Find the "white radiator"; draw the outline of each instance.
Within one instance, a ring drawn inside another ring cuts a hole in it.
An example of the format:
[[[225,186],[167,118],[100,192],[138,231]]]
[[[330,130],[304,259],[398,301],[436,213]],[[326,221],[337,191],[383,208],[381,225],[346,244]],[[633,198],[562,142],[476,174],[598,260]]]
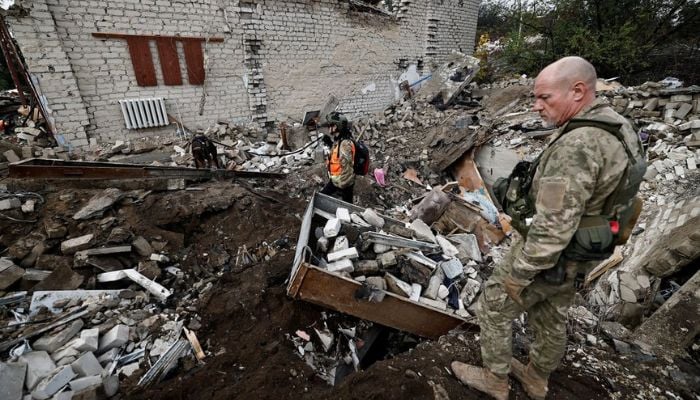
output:
[[[147,98],[145,99],[128,99],[119,101],[127,129],[138,129],[165,126],[169,124],[169,120],[166,112],[165,103],[163,98]]]

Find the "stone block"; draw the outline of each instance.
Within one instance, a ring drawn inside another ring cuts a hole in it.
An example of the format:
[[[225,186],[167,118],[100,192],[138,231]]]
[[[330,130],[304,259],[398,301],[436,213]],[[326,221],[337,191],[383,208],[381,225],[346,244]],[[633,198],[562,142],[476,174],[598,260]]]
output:
[[[348,249],[349,247],[349,242],[347,237],[345,236],[339,236],[335,239],[332,251],[333,253]]]
[[[70,382],[76,375],[70,366],[62,366],[57,369],[38,383],[36,387],[32,392],[32,398],[39,400],[45,400],[51,397]]]
[[[115,326],[109,331],[100,338],[98,352],[102,353],[108,350],[119,347],[126,343],[129,339],[129,326],[121,324]]]
[[[687,103],[682,103],[676,111],[675,113],[675,117],[679,119],[684,119],[692,109],[692,105]]]
[[[354,271],[354,267],[353,263],[350,259],[344,258],[332,263],[327,264],[327,269],[329,272],[338,273],[344,272],[351,273]]]
[[[343,223],[350,223],[351,221],[350,213],[348,209],[343,207],[340,207],[336,209],[336,218],[337,218]]]
[[[92,243],[94,237],[93,233],[75,238],[67,240],[61,243],[61,252],[64,254],[73,254],[80,250],[84,250],[90,247]]]
[[[693,120],[683,124],[679,125],[678,129],[682,131],[693,129],[700,129],[700,119],[696,120]]]
[[[27,368],[27,364],[21,363],[8,363],[0,362],[0,399],[7,400],[22,400],[23,387]]]
[[[44,229],[49,239],[53,239],[62,238],[66,236],[67,232],[67,227],[57,222],[53,221],[47,220],[44,225]]]
[[[153,249],[149,242],[142,236],[137,236],[132,243],[133,249],[140,255],[144,257],[148,257],[153,253]]]
[[[359,258],[358,250],[354,247],[351,247],[344,250],[341,250],[333,253],[329,253],[327,256],[329,262],[334,262],[345,258],[350,259],[355,259]]]
[[[84,324],[80,318],[71,323],[66,327],[57,333],[46,335],[35,341],[32,346],[36,350],[44,350],[50,352],[54,352],[66,343],[78,333],[82,328]]]
[[[22,204],[20,200],[17,198],[12,197],[14,198],[3,199],[5,200],[0,200],[0,211],[8,210],[13,209],[20,208]]]
[[[410,226],[414,233],[415,239],[425,241],[432,243],[437,243],[436,238],[431,229],[425,222],[420,219],[417,219],[412,222]]]
[[[106,365],[113,361],[118,357],[120,351],[118,348],[114,348],[107,351],[102,354],[97,358],[100,363],[103,367],[106,367]]]
[[[86,352],[71,364],[71,366],[78,376],[82,377],[86,377],[96,375],[101,375],[104,371],[99,362],[92,352]]]
[[[383,218],[378,215],[374,210],[367,208],[369,209],[365,209],[361,215],[364,220],[371,225],[378,228],[382,228],[383,227],[385,222]]]
[[[397,261],[395,252],[391,251],[379,255],[377,258],[377,262],[378,262],[380,266],[384,268],[396,265]]]
[[[3,154],[9,163],[13,163],[17,162],[21,160],[14,151],[10,149],[10,150],[5,151]]]
[[[103,382],[102,377],[98,375],[93,375],[75,379],[70,382],[70,387],[74,394],[75,395],[92,389],[96,389],[102,386]]]
[[[25,383],[26,388],[31,391],[40,381],[57,368],[54,362],[46,351],[34,351],[32,352],[26,353],[19,357],[19,362],[23,363],[27,365],[27,373]]]
[[[119,379],[117,375],[109,375],[111,376],[104,377],[102,381],[103,385],[103,389],[105,394],[108,398],[116,395],[119,390]]]
[[[323,229],[324,235],[325,237],[329,238],[336,237],[339,233],[341,229],[342,225],[341,222],[338,218],[334,218],[329,220],[328,220],[326,224]]]
[[[80,351],[95,351],[98,349],[99,341],[99,328],[93,328],[81,331],[80,338],[76,340],[73,346],[76,349]]]

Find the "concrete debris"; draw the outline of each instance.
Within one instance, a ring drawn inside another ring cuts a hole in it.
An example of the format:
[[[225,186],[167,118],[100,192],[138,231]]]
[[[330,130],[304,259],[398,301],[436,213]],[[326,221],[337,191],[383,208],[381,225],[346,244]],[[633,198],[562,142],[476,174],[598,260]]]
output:
[[[44,350],[49,352],[53,352],[57,350],[75,336],[83,328],[84,323],[80,318],[62,329],[58,333],[46,335],[35,341],[31,346],[36,350]]]
[[[91,246],[94,238],[94,234],[88,234],[82,236],[67,240],[61,243],[61,253],[68,255],[73,254],[81,250],[85,250]]]
[[[62,366],[57,369],[38,383],[34,390],[32,392],[32,398],[39,400],[44,400],[48,399],[55,394],[70,382],[76,375],[70,366]]]
[[[28,390],[33,390],[38,383],[44,378],[53,372],[57,368],[54,362],[46,351],[33,351],[24,354],[19,357],[20,362],[27,365],[27,373],[25,383]]]
[[[22,400],[23,386],[27,368],[27,364],[21,363],[8,363],[0,362],[0,398],[10,400]]]
[[[122,199],[125,195],[121,190],[114,188],[104,189],[103,192],[91,198],[86,205],[77,212],[72,218],[76,220],[84,220],[103,215],[105,210],[111,207],[117,202]]]

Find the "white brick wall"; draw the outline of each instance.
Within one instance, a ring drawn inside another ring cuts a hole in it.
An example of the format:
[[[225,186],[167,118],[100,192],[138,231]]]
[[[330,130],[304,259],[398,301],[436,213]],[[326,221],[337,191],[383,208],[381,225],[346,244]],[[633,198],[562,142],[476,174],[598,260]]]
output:
[[[33,0],[27,17],[8,16],[8,21],[24,55],[31,73],[36,75],[52,109],[60,133],[75,146],[87,146],[88,137],[109,141],[142,135],[172,133],[175,127],[133,131],[125,129],[118,101],[125,98],[164,97],[170,114],[181,119],[187,127],[208,126],[218,120],[267,122],[290,118],[300,120],[306,110],[319,108],[331,93],[341,99],[341,109],[354,115],[380,110],[394,100],[396,80],[403,71],[399,64],[423,62],[427,70],[430,61],[440,63],[453,49],[471,53],[474,41],[478,0],[415,0],[403,4],[397,20],[350,10],[347,2],[336,0],[223,0],[203,0],[196,5],[186,0],[124,0],[115,5],[94,0]],[[224,43],[209,43],[207,52],[210,64],[205,85],[207,97],[202,116],[198,113],[203,87],[188,84],[181,44],[179,49],[183,79],[183,86],[164,86],[154,41],[151,46],[159,86],[146,88],[137,86],[125,39],[95,39],[92,32],[224,37]],[[373,82],[377,90],[361,92]],[[257,53],[251,50],[250,43],[261,45]],[[428,36],[430,23],[435,25]]]

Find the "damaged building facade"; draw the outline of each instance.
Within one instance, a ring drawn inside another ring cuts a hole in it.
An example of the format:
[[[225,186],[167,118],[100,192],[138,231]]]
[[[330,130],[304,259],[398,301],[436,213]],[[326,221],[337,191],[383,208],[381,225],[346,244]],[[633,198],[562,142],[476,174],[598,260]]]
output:
[[[254,122],[262,126],[285,120],[301,122],[306,111],[319,109],[330,94],[339,99],[339,109],[351,115],[377,111],[398,99],[400,82],[407,80],[411,83],[428,74],[454,50],[470,54],[473,47],[479,2],[459,0],[401,0],[392,15],[359,1],[304,0],[290,1],[202,1],[195,4],[179,0],[127,1],[115,8],[100,2],[37,0],[19,1],[7,12],[6,20],[21,50],[27,66],[47,104],[59,134],[72,148],[85,148],[91,144],[173,132],[175,119],[189,128],[206,127],[218,121],[236,123]],[[156,100],[124,103],[123,100]]]

